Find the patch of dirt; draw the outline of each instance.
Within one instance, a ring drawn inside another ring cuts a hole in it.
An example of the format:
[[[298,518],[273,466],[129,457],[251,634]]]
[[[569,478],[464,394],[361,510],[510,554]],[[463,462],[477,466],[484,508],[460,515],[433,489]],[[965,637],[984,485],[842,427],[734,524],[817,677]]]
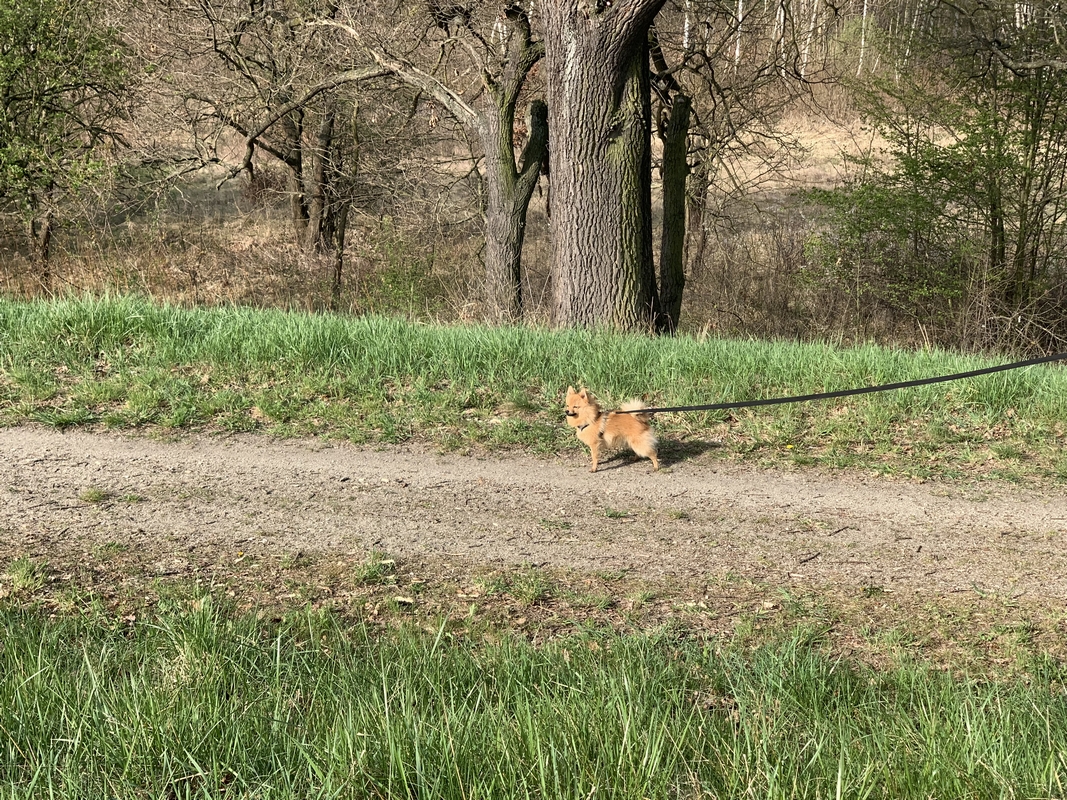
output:
[[[994,596],[1002,606],[1044,608],[1060,620],[1067,597],[1067,497],[1061,488],[899,481],[865,474],[769,471],[723,463],[708,451],[677,459],[655,474],[647,463],[616,456],[590,475],[586,456],[573,451],[549,460],[520,454],[489,456],[442,454],[422,446],[361,447],[335,442],[192,434],[172,440],[74,429],[64,432],[24,425],[0,431],[0,567],[23,555],[47,563],[58,580],[76,573],[100,593],[129,582],[183,578],[231,586],[233,591],[305,598],[311,585],[328,594],[355,593],[371,573],[380,586],[383,562],[393,573],[384,592],[394,605],[414,602],[417,592],[436,585],[460,607],[492,597],[493,575],[509,575],[514,614],[529,615],[550,590],[516,601],[515,575],[565,575],[570,608],[634,608],[645,598],[686,596],[690,608],[754,601],[758,597],[840,595],[878,600],[890,597],[904,609],[957,596],[970,603]]]

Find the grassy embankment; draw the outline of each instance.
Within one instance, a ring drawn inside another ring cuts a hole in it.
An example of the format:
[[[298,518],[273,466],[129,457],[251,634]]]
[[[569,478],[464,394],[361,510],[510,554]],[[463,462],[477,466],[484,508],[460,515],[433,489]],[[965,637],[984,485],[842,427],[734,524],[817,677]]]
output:
[[[189,310],[125,298],[24,303],[0,300],[0,425],[32,421],[58,426],[92,424],[123,428],[258,430],[282,436],[322,434],[364,443],[421,440],[446,447],[520,447],[544,453],[579,447],[561,421],[561,393],[568,384],[586,384],[609,405],[639,394],[652,404],[691,404],[826,391],[957,372],[992,365],[994,360],[935,351],[914,353],[881,348],[682,338],[672,340],[601,333],[464,326],[430,326],[381,317],[350,318],[230,308]],[[688,443],[714,441],[718,455],[766,463],[856,467],[921,476],[1067,479],[1067,369],[1051,366],[844,400],[721,413],[661,415],[656,421],[667,450],[684,459]]]

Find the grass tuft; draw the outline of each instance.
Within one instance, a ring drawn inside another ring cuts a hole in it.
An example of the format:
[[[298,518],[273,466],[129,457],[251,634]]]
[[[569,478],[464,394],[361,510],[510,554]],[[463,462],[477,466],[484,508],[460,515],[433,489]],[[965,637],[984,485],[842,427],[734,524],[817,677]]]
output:
[[[83,502],[89,504],[99,504],[109,500],[112,496],[110,492],[96,487],[90,487],[80,493],[78,498]]]
[[[22,556],[11,562],[6,572],[6,576],[11,586],[11,590],[14,595],[32,594],[44,586],[47,579],[48,570],[47,563],[27,556]]]

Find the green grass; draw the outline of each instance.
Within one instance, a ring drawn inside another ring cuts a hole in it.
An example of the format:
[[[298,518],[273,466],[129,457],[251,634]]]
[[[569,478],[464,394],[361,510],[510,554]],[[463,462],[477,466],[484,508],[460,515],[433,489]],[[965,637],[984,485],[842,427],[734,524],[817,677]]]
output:
[[[84,298],[38,302],[0,301],[0,425],[34,421],[50,425],[158,426],[164,429],[207,427],[233,431],[265,430],[277,435],[327,435],[362,442],[430,441],[449,448],[522,448],[541,453],[581,447],[561,421],[561,394],[569,384],[588,386],[609,406],[639,394],[657,406],[732,401],[841,389],[964,371],[1000,361],[937,351],[906,352],[870,345],[858,347],[691,338],[664,339],[586,331],[557,331],[516,327],[432,326],[391,318],[301,314],[236,308],[192,309],[154,305],[138,298]],[[656,419],[666,451],[684,459],[694,452],[781,464],[866,467],[918,475],[980,474],[1011,479],[1033,476],[1064,480],[1063,445],[1067,428],[1067,370],[1055,365],[845,400],[722,413],[667,414]],[[700,442],[723,444],[710,450]]]
[[[26,556],[21,556],[13,561],[9,566],[5,576],[10,582],[13,592],[17,594],[26,593],[31,594],[42,587],[47,579],[47,564],[30,558]]]
[[[111,499],[112,495],[108,491],[95,487],[90,487],[79,494],[79,499],[83,502],[89,504],[99,504]]]
[[[1063,667],[1037,664],[1025,682],[976,680],[914,666],[879,670],[851,665],[825,655],[817,637],[799,631],[756,649],[678,639],[670,635],[638,636],[593,632],[535,646],[516,639],[474,643],[445,624],[432,631],[401,630],[377,635],[324,613],[300,612],[273,623],[233,614],[204,596],[132,621],[91,614],[54,617],[33,609],[0,606],[0,780],[5,798],[189,797],[194,798],[616,798],[1063,797],[1067,768],[1067,711]]]

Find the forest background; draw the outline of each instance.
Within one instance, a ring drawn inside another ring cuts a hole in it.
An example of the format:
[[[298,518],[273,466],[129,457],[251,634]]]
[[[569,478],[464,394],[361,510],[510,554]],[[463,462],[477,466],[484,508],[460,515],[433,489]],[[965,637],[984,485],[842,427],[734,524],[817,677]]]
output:
[[[13,297],[108,291],[178,302],[397,313],[419,318],[540,323],[688,333],[1049,352],[1067,343],[1067,40],[1057,3],[995,0],[390,0],[133,0],[119,4],[65,0],[0,0],[0,292]]]

